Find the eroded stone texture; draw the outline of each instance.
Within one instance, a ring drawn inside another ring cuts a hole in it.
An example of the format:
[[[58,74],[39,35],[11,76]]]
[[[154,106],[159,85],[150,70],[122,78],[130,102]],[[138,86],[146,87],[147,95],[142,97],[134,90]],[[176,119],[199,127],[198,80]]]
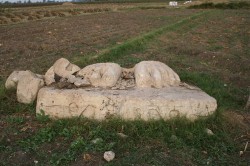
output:
[[[217,106],[216,100],[200,90],[191,90],[184,87],[171,87],[159,89],[148,88],[125,90],[110,90],[106,89],[100,90],[99,88],[81,89],[65,89],[61,90],[52,88],[45,87],[40,90],[38,94],[37,106],[36,110],[38,114],[42,110],[51,117],[56,118],[66,118],[76,116],[84,116],[84,117],[102,120],[113,116],[117,116],[128,120],[141,119],[145,120],[156,119],[167,119],[178,116],[185,116],[190,119],[193,120],[201,116],[206,116],[212,113],[216,110]]]
[[[8,89],[16,89],[17,87],[18,82],[21,77],[22,79],[22,75],[23,75],[27,72],[25,71],[13,71],[9,77],[7,79],[5,83],[5,88]]]
[[[116,90],[120,89],[121,90],[130,89],[135,87],[135,83],[134,68],[133,68],[126,69],[128,68],[122,68],[122,72],[120,77],[117,81],[116,84],[110,89]]]
[[[56,74],[61,77],[66,78],[71,75],[75,73],[81,69],[79,67],[75,65],[70,63],[67,59],[63,58],[61,58],[55,62],[53,66],[55,74]]]
[[[19,76],[21,76],[18,81],[17,88],[17,98],[18,102],[23,103],[24,103],[28,104],[33,102],[36,98],[38,92],[40,88],[44,86],[44,81],[35,74],[30,71],[25,71]]]
[[[95,64],[87,66],[79,71],[77,74],[77,76],[79,76],[83,77],[88,80],[91,84],[92,86],[97,87],[102,87],[107,88],[105,87],[110,87],[114,86],[120,77],[122,72],[122,71],[121,67],[117,64],[113,63],[98,63],[96,64]]]
[[[46,72],[45,76],[35,74],[30,71],[15,71],[10,75],[5,84],[7,89],[13,88],[17,88],[17,98],[20,103],[31,103],[35,100],[38,92],[36,112],[38,113],[42,110],[48,115],[55,118],[68,118],[76,116],[83,116],[89,118],[101,120],[116,116],[128,120],[141,119],[145,120],[156,119],[167,119],[180,116],[186,116],[188,119],[193,120],[201,116],[206,116],[214,112],[217,106],[216,100],[197,88],[181,82],[179,77],[173,70],[163,63],[154,61],[144,61],[139,63],[133,68],[128,69],[122,68],[117,64],[113,63],[100,63],[87,66],[81,70],[78,66],[71,64],[68,60],[61,58],[55,62],[53,66]],[[49,87],[42,88],[44,84],[43,78]]]
[[[180,83],[180,79],[178,75],[169,67],[163,63],[156,61],[143,61],[135,65],[135,70],[134,68],[135,76],[136,86],[144,88],[149,87],[161,88],[171,86],[178,86]]]
[[[55,76],[54,67],[52,67],[54,66],[50,67],[50,69],[46,72],[44,77],[46,85],[49,85],[55,82]]]

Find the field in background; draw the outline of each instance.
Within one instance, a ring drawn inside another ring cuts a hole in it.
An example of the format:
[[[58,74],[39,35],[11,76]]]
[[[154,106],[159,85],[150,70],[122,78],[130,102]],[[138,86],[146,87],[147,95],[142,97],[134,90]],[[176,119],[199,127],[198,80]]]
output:
[[[118,11],[138,9],[154,9],[154,8],[158,9],[167,8],[168,6],[166,2],[160,3],[104,3],[98,3],[94,4],[90,3],[84,4],[75,4],[67,2],[68,3],[64,3],[52,5],[53,3],[52,4],[48,4],[48,6],[42,6],[45,4],[41,4],[39,7],[40,4],[32,4],[34,5],[30,4],[26,4],[31,6],[27,7],[16,7],[15,5],[5,6],[0,6],[0,24],[5,24],[3,25],[9,24],[39,20],[51,18],[62,17],[91,14],[96,13],[101,13],[105,12]]]
[[[49,19],[25,23],[0,26],[0,39],[1,43],[0,58],[0,63],[1,67],[0,71],[0,75],[8,75],[15,69],[23,70],[27,69],[41,73],[46,71],[53,63],[57,59],[62,56],[70,59],[75,56],[78,55],[84,56],[90,53],[96,53],[103,49],[115,44],[120,44],[126,40],[132,38],[155,28],[158,28],[164,25],[168,25],[199,10],[182,10],[184,11],[160,9],[161,10],[141,10],[121,11],[88,15],[82,15],[78,16]]]
[[[103,8],[113,8],[107,12],[98,12],[60,17],[52,17],[45,19],[0,25],[0,150],[0,165],[17,165],[21,163],[26,165],[160,165],[250,165],[250,152],[249,146],[241,157],[239,153],[244,150],[246,143],[250,141],[250,112],[244,108],[249,93],[250,77],[250,52],[249,10],[213,10],[162,8],[160,3],[139,3],[128,7],[124,4],[115,4],[117,10],[113,10],[114,4],[104,4]],[[81,118],[58,120],[51,120],[45,115],[35,115],[35,103],[27,106],[16,102],[15,91],[5,91],[4,82],[7,76],[14,70],[31,70],[42,75],[59,57],[65,57],[82,67],[92,63],[101,62],[115,62],[124,67],[131,67],[143,60],[158,60],[164,62],[176,71],[180,76],[182,81],[198,86],[209,94],[218,100],[218,110],[213,116],[193,122],[189,122],[185,119],[175,119],[167,122],[161,121],[144,122],[140,121],[128,122],[118,119],[113,119],[102,122],[98,122]],[[116,154],[115,160],[109,163],[105,162],[102,158],[103,152],[112,149]],[[81,9],[90,8],[99,8],[98,4],[82,5]],[[209,135],[205,132],[206,128],[211,129],[215,135]],[[29,11],[36,12],[44,8],[30,8]],[[75,6],[66,6],[67,10],[73,10]],[[117,133],[123,133],[129,137],[123,138]],[[48,8],[55,10],[53,6],[49,6]],[[65,8],[55,8],[60,11]]]

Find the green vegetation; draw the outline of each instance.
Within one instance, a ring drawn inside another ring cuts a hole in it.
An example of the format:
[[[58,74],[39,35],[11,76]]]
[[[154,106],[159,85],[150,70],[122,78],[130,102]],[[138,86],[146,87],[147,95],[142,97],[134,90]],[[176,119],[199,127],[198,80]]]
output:
[[[210,95],[216,98],[218,103],[218,110],[211,116],[191,122],[184,118],[173,119],[168,121],[161,120],[147,122],[139,121],[126,121],[119,119],[111,119],[101,122],[80,118],[52,120],[42,113],[35,117],[35,104],[27,106],[16,102],[14,92],[4,90],[4,79],[0,80],[0,109],[1,119],[4,129],[1,133],[0,142],[0,161],[1,165],[20,163],[18,159],[18,152],[26,152],[26,156],[32,161],[25,165],[34,165],[33,161],[37,161],[39,165],[69,165],[75,163],[79,165],[176,165],[245,165],[249,164],[248,156],[239,157],[239,151],[243,150],[248,137],[249,123],[242,119],[248,115],[243,109],[248,93],[246,84],[249,78],[239,79],[237,76],[237,81],[229,84],[227,78],[235,76],[234,70],[241,73],[241,78],[249,73],[249,55],[246,51],[248,40],[245,33],[237,30],[248,23],[243,20],[248,17],[249,11],[231,11],[211,10],[198,13],[169,26],[165,26],[102,51],[96,55],[78,56],[73,59],[79,65],[84,66],[92,63],[109,61],[118,63],[126,67],[130,67],[142,60],[160,60],[172,67],[180,76],[182,81],[198,86]],[[116,154],[115,160],[109,163],[105,162],[102,158],[104,151],[113,150]],[[233,24],[235,28],[225,31],[225,27]],[[206,129],[210,129],[215,134],[211,135],[206,133]],[[234,49],[235,43],[240,43],[240,49]],[[128,137],[122,137],[117,133],[123,133]],[[212,22],[214,26],[209,26]],[[214,33],[215,28],[218,33]],[[233,69],[229,68],[233,65]]]
[[[245,1],[240,1],[242,2],[237,2],[221,3],[214,3],[210,2],[206,3],[203,3],[199,5],[194,5],[189,7],[189,8],[196,9],[249,9],[250,7],[250,3]]]

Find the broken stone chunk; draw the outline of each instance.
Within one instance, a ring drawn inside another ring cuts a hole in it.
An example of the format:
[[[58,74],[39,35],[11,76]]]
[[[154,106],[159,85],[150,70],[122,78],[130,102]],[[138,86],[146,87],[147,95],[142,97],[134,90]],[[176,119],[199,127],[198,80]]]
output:
[[[53,66],[51,67],[50,68],[45,74],[45,77],[44,75],[46,85],[49,85],[55,82],[55,78],[54,67]]]
[[[76,77],[73,75],[71,75],[67,77],[67,82],[73,84],[78,87],[89,86],[90,86],[89,80],[88,82],[86,79],[85,79],[81,77]]]
[[[44,86],[44,81],[35,74],[30,71],[24,71],[26,72],[22,73],[22,77],[19,78],[17,86],[17,98],[18,102],[22,103],[26,103],[27,104],[31,103],[36,99],[37,95],[38,92],[40,88]]]
[[[69,87],[71,84],[72,83],[64,82],[58,82],[56,85],[57,88],[61,89]]]
[[[87,66],[79,71],[77,74],[77,76],[79,76],[83,77],[88,80],[91,84],[92,85],[96,87],[102,87],[104,88],[109,87],[113,87],[121,76],[122,71],[121,67],[117,64],[113,63],[98,63],[96,64],[95,64]]]
[[[145,88],[148,87],[161,88],[171,86],[178,86],[180,83],[180,79],[178,75],[169,67],[165,64],[157,61],[143,61],[135,65],[135,76],[136,86],[139,87]]]
[[[55,62],[53,66],[55,74],[56,74],[61,77],[65,77],[64,78],[68,77],[68,76],[73,74],[80,70],[80,69],[77,65],[71,64],[68,60],[64,58],[61,58]]]
[[[118,136],[122,138],[127,138],[128,136],[122,133],[117,133]]]
[[[206,127],[205,132],[209,135],[213,135],[215,134],[211,131],[213,130],[211,130],[207,128]]]

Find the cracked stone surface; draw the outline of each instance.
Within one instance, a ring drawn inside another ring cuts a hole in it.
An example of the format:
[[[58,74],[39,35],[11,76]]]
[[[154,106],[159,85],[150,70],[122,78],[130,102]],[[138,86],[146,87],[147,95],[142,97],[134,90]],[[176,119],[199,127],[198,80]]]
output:
[[[128,120],[143,119],[141,120],[160,119],[164,119],[164,120],[179,116],[186,116],[188,119],[193,120],[199,117],[208,116],[216,110],[217,106],[216,100],[204,92],[197,88],[191,89],[184,87],[170,87],[159,89],[151,88],[147,88],[124,90],[116,90],[95,88],[77,89],[56,89],[52,87],[45,87],[40,90],[38,94],[36,111],[38,114],[42,110],[48,115],[53,118],[65,118],[77,116],[77,117],[81,116],[93,119],[103,120],[115,116]]]

